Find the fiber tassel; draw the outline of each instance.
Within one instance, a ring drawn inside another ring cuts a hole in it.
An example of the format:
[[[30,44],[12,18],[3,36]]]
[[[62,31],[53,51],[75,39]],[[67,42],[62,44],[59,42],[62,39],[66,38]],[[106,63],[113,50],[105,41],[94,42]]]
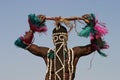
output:
[[[80,33],[78,34],[79,36],[88,37],[90,36],[90,33],[95,34],[96,31],[94,30],[95,22],[95,18],[94,14],[85,14],[87,15],[83,15],[82,18],[83,18],[85,23],[86,23],[86,25]]]
[[[97,50],[97,51],[101,56],[106,57],[108,56],[100,50]]]
[[[107,49],[109,47],[106,47],[106,42],[101,39],[95,39],[95,38],[94,36],[94,40],[96,47],[96,49],[99,54],[104,57],[107,57],[107,55],[100,50],[102,49]],[[101,43],[101,41],[102,41],[102,42]]]
[[[47,28],[45,24],[45,20],[43,20],[38,17],[34,14],[29,14],[28,17],[28,22],[31,30],[38,32],[46,32],[47,30]]]

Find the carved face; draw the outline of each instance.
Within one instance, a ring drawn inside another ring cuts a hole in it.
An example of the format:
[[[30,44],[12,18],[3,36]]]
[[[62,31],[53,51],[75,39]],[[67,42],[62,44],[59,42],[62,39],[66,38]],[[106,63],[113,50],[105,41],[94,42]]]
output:
[[[53,36],[53,41],[55,45],[62,43],[66,43],[68,39],[68,37],[66,33],[54,33]]]
[[[54,33],[53,36],[53,41],[55,45],[62,43],[67,43],[68,37],[67,33],[66,33],[60,32],[62,33]]]
[[[68,35],[67,30],[65,27],[60,24],[58,26],[53,29],[53,42],[55,46],[58,44],[62,43],[66,45],[68,39]]]

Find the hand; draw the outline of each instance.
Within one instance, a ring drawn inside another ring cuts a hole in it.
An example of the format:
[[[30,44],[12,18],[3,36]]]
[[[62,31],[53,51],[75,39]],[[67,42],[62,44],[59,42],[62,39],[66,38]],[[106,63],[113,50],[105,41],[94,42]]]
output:
[[[41,24],[43,22],[45,22],[46,16],[44,15],[39,15],[37,17],[41,20]]]
[[[47,28],[45,24],[45,16],[44,15],[40,15],[36,16],[35,14],[31,14],[28,16],[28,20],[29,24],[31,30],[35,32],[46,32],[47,30]]]

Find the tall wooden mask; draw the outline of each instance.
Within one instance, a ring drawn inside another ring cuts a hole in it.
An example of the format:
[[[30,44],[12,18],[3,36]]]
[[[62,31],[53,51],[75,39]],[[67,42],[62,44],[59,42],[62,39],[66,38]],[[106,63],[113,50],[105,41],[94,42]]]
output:
[[[56,27],[53,31],[53,40],[55,47],[54,62],[54,66],[55,76],[55,80],[65,80],[65,57],[66,47],[66,43],[68,38],[67,34],[67,30],[64,26],[60,25]]]

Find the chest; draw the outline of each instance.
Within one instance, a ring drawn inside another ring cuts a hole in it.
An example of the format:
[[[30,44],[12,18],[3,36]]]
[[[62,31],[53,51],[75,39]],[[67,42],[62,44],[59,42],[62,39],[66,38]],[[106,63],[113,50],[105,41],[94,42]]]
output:
[[[75,66],[74,68],[74,53],[72,49],[67,50],[69,51],[54,52],[56,51],[50,50],[48,51],[47,60],[47,71],[49,79],[51,80],[52,76],[52,74],[54,74],[54,78],[58,80],[58,78],[61,78],[59,80],[64,80],[66,76],[65,74],[67,73],[68,74],[70,79],[68,80],[71,80],[71,77],[74,72],[75,68],[74,70]]]
[[[47,66],[49,70],[51,68],[53,70],[53,69],[56,69],[58,67],[58,68],[62,68],[66,70],[68,70],[69,67],[73,67],[74,66],[74,54],[72,49],[69,49],[67,52],[63,52],[63,53],[61,53],[61,56],[60,55],[56,55],[55,52],[53,50],[48,51],[48,55],[47,55]],[[62,57],[62,58],[61,58]]]

